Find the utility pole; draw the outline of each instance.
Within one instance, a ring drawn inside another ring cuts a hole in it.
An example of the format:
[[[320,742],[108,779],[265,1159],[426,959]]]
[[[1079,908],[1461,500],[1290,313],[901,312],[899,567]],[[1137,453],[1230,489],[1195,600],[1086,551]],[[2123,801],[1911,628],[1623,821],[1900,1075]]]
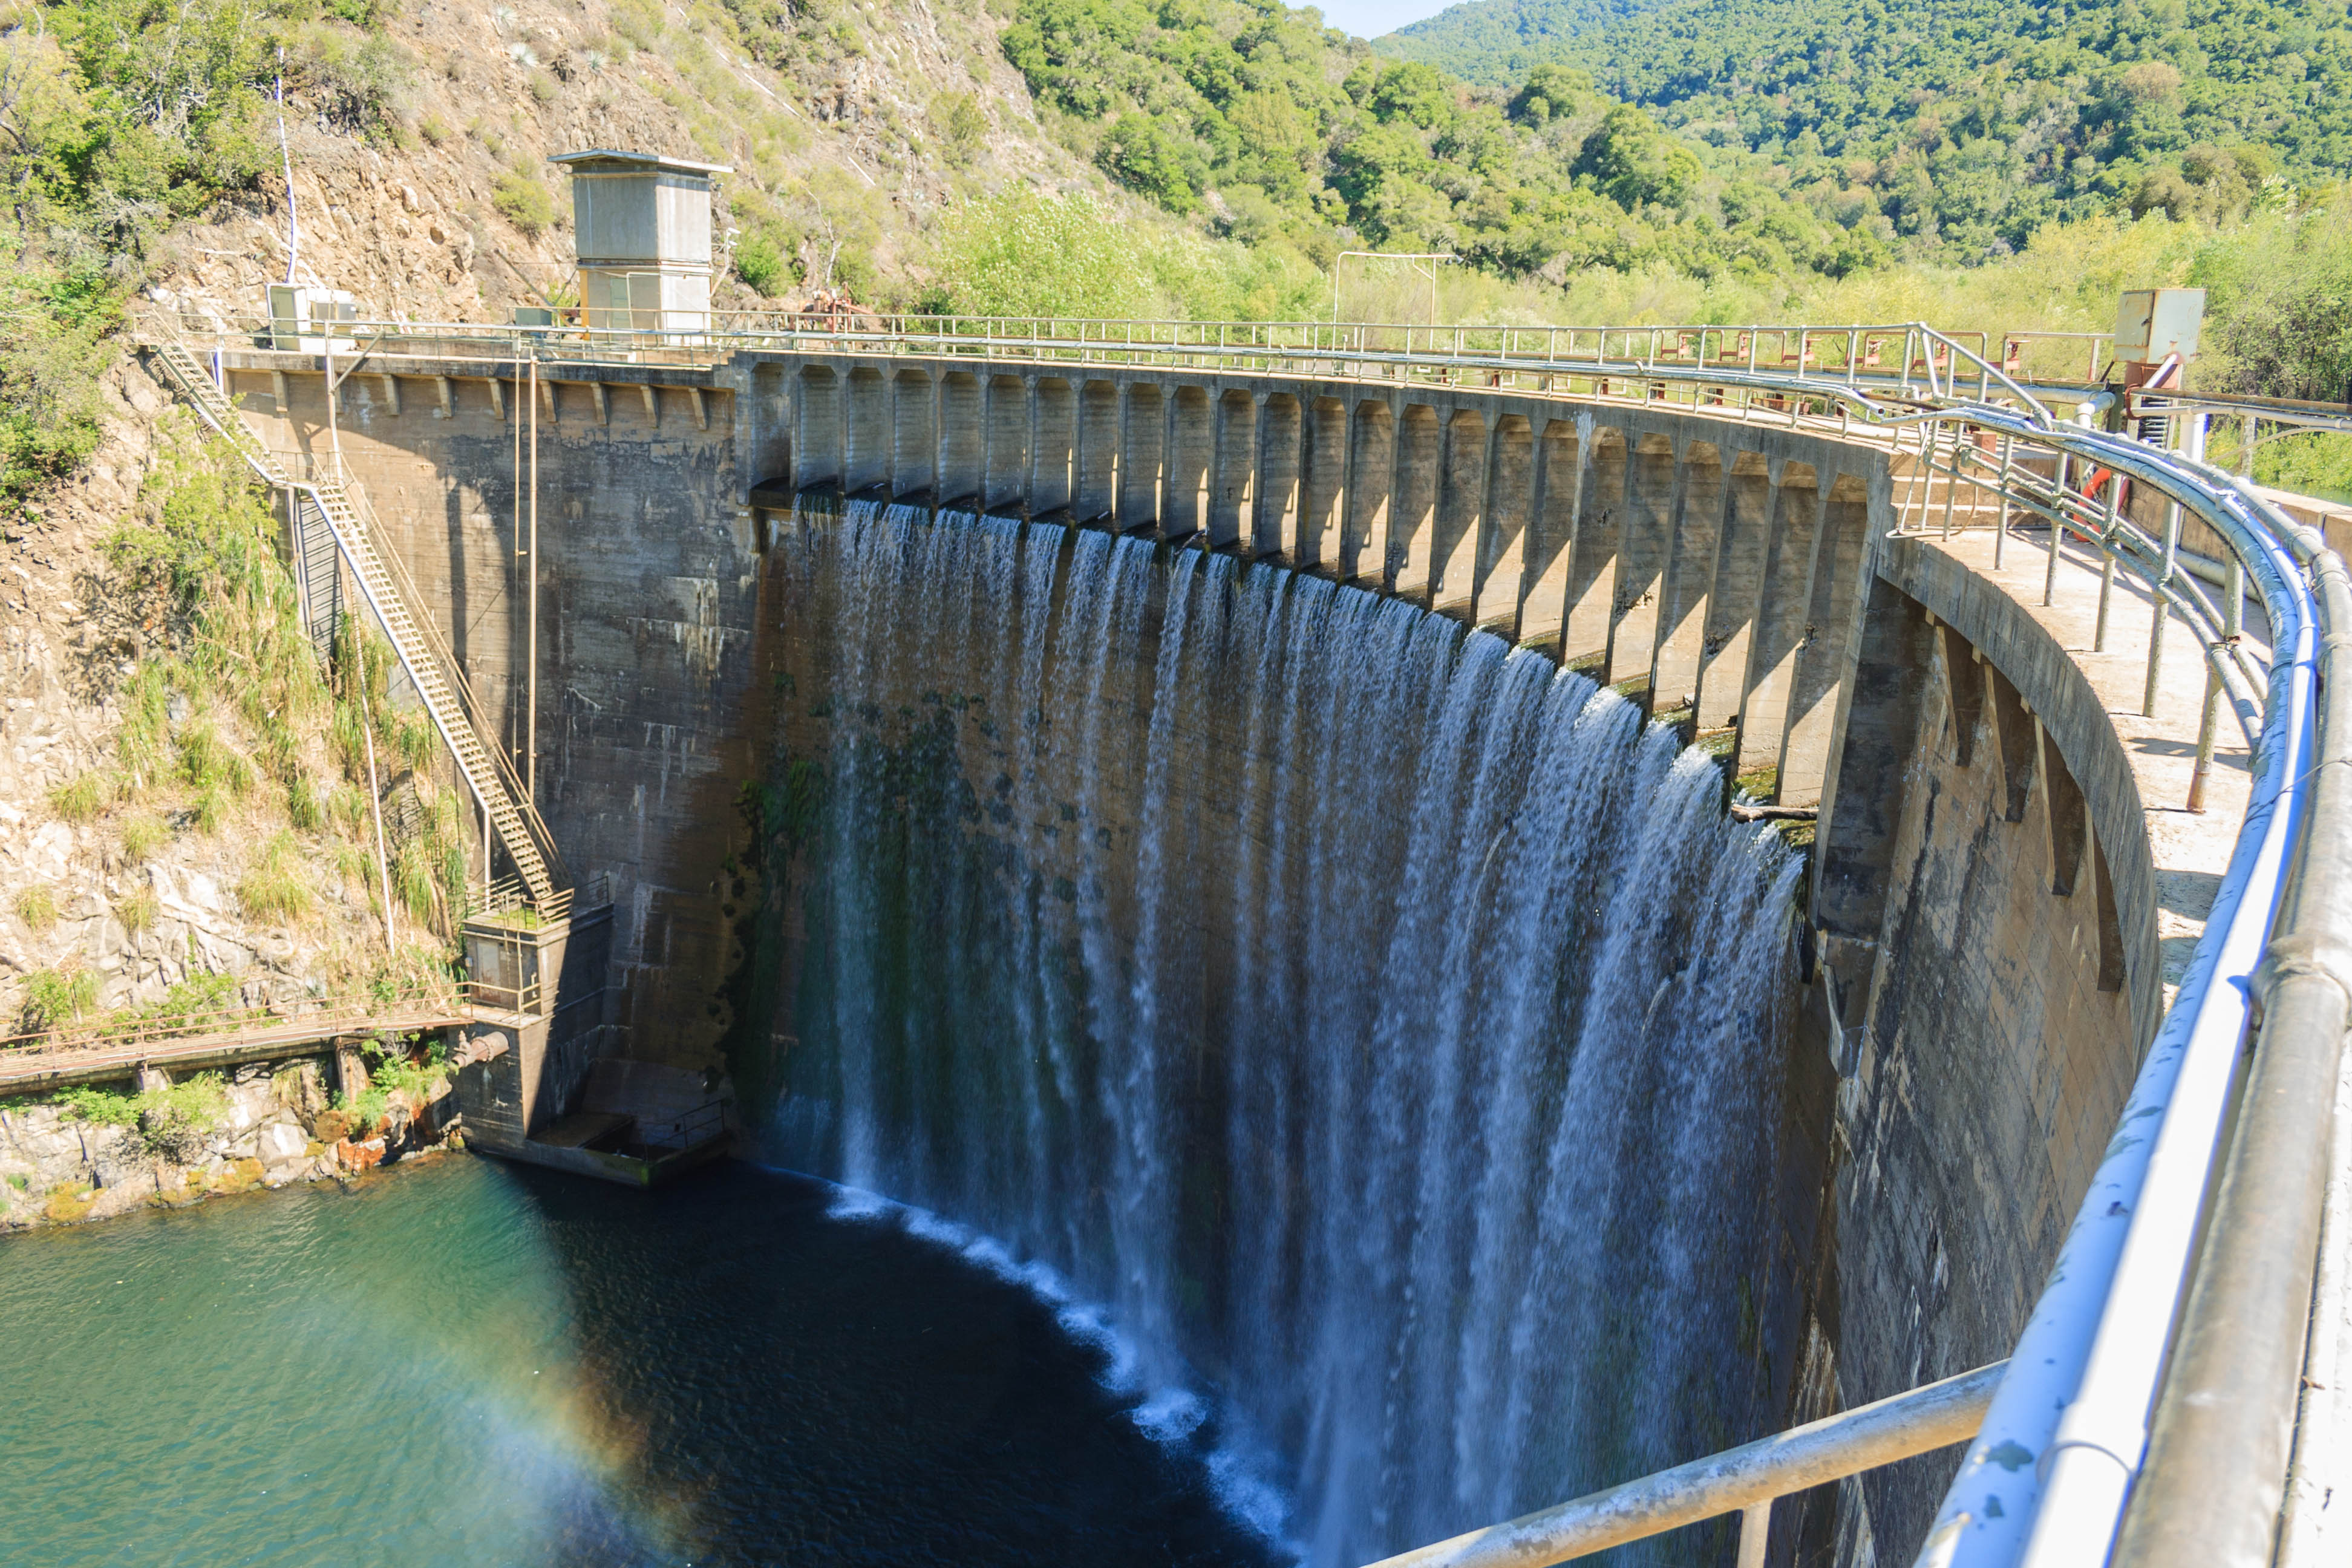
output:
[[[1430,326],[1437,326],[1437,268],[1440,264],[1459,261],[1459,257],[1452,253],[1396,253],[1342,251],[1334,258],[1332,321],[1336,326],[1339,321],[1339,287],[1341,262],[1350,258],[1407,261],[1411,271],[1417,275],[1425,273],[1430,281]]]
[[[537,647],[538,449],[537,434],[540,381],[534,345],[530,386],[530,473],[527,635],[528,667],[527,680],[525,801],[535,807],[536,708],[538,683]]]

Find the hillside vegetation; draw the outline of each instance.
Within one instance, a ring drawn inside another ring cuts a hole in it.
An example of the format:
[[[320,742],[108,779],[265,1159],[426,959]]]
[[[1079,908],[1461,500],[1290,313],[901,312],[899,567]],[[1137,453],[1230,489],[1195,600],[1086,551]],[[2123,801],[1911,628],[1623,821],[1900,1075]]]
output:
[[[1743,152],[1710,149],[1668,133],[1643,110],[1606,99],[1582,76],[1544,69],[1501,90],[1477,91],[1424,64],[1381,60],[1364,45],[1269,0],[1023,0],[1003,47],[1025,78],[1053,132],[1128,187],[1179,215],[1206,210],[1219,231],[1255,246],[1285,246],[1326,268],[1341,249],[1451,250],[1495,276],[1562,281],[1580,269],[1664,264],[1694,277],[1843,275],[1887,259],[1882,238],[1832,205],[1794,199],[1786,172]]]
[[[2296,190],[2339,180],[2352,165],[2352,34],[2344,0],[2137,0],[2104,6],[1993,0],[1475,0],[1380,41],[1380,49],[1504,89],[1546,64],[1580,68],[1597,87],[1711,144],[1750,152],[1780,163],[1797,188],[1868,199],[1908,253],[1969,261],[2008,254],[2044,223],[2125,208],[2222,221],[2294,202]]]

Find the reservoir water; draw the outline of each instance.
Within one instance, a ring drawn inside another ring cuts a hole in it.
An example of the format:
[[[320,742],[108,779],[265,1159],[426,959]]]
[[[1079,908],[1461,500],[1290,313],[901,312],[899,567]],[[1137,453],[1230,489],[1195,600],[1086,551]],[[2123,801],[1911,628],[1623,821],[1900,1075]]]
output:
[[[737,1165],[645,1194],[460,1155],[388,1173],[350,1190],[326,1185],[0,1239],[0,1559],[13,1564],[420,1565],[1261,1563],[1276,1555],[1220,1505],[1200,1447],[1169,1447],[1144,1435],[1114,1384],[1111,1346],[1072,1332],[1049,1299],[910,1229],[902,1211],[844,1218],[836,1188]]]

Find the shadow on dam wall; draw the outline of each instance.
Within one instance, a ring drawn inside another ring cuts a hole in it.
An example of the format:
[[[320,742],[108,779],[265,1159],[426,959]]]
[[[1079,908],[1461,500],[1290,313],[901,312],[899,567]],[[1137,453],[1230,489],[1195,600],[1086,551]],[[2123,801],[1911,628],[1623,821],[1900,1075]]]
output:
[[[1738,1364],[1758,1369],[1720,1419],[1656,1437],[1679,1460],[1741,1433],[1861,1404],[2000,1358],[2013,1342],[2108,1135],[2163,1002],[2152,862],[2129,763],[2080,668],[2000,590],[1919,541],[1892,537],[1885,453],[1724,418],[1435,387],[1365,390],[1244,376],[1256,405],[1226,397],[1214,373],[1120,371],[1076,389],[1066,468],[1008,411],[1052,403],[1037,376],[965,380],[913,367],[896,372],[888,415],[857,403],[833,432],[840,461],[903,492],[954,471],[1016,509],[1040,473],[1147,530],[1181,489],[1224,565],[1190,551],[1195,600],[1215,572],[1239,595],[1317,548],[1317,574],[1361,568],[1402,615],[1420,605],[1557,651],[1599,648],[1612,680],[1694,668],[1703,707],[1812,761],[1823,815],[1799,907],[1798,982],[1777,1039],[1770,1154],[1746,1273],[1769,1289],[1717,1298]],[[699,1065],[724,1039],[748,1092],[775,1103],[831,958],[806,893],[824,867],[810,843],[841,761],[831,700],[841,627],[785,535],[838,526],[740,504],[765,477],[810,468],[826,413],[786,355],[777,368],[572,367],[541,392],[540,803],[570,861],[616,888],[607,1036],[632,1054]],[[1271,818],[1239,809],[1266,791],[1341,804],[1373,833],[1402,833],[1423,781],[1392,758],[1318,775],[1257,697],[1264,659],[1195,663],[1164,769],[1149,766],[1165,597],[1135,600],[1128,647],[1083,668],[1104,699],[1093,782],[1049,790],[1034,844],[1010,835],[989,746],[1011,747],[1026,709],[962,678],[1004,627],[923,626],[902,595],[877,595],[880,647],[937,646],[945,673],[871,715],[892,742],[863,752],[881,785],[935,791],[969,907],[953,925],[980,951],[1044,928],[1004,918],[1015,887],[1064,911],[1097,899],[1121,952],[1200,960],[1199,1038],[1230,1041],[1238,981],[1212,953],[1265,953],[1305,906],[1279,879],[1211,905],[1186,899],[1142,941],[1132,888],[1155,778],[1181,781],[1184,809],[1223,811],[1218,833],[1162,859],[1231,873],[1281,863]],[[493,396],[478,365],[418,363],[347,380],[340,446],[433,612],[467,611],[453,636],[487,704],[520,720],[523,592],[515,563],[515,391]],[[1780,1505],[1771,1531],[1775,1563],[1899,1557],[1917,1541],[1956,1459],[1915,1459]],[[278,450],[318,453],[327,427],[316,359],[256,353],[225,357],[231,391]],[[1365,644],[1344,700],[1370,731],[1399,665]],[[1066,1039],[1118,994],[1073,979],[1031,1040]],[[1247,1018],[1374,987],[1332,984],[1328,965],[1254,997]],[[1228,1309],[1211,1268],[1171,1269],[1177,1328]],[[1169,1201],[1239,1246],[1220,1182],[1202,1180]],[[1360,900],[1390,909],[1403,901],[1406,858],[1392,841]],[[1204,1332],[1166,1341],[1231,1385],[1250,1377]],[[1002,1121],[975,1192],[1026,1159],[1022,1122]],[[1529,1342],[1504,1374],[1540,1399],[1558,1363]],[[1113,829],[1099,885],[1074,872],[1087,820]],[[1457,1468],[1441,1487],[1474,1522],[1496,1498]],[[1106,548],[1101,531],[1031,526],[1062,557]],[[845,1122],[793,1128],[812,1152],[845,1161]],[[1488,407],[1485,489],[1462,409]],[[1465,546],[1489,517],[1522,529],[1505,547]],[[872,883],[877,911],[938,886]],[[1507,619],[1486,610],[1489,584],[1523,583]],[[876,842],[919,816],[890,793]],[[1391,1195],[1348,1192],[1351,1215],[1378,1215]],[[1210,480],[1227,458],[1253,465],[1248,484]],[[1456,556],[1475,569],[1466,600],[1446,585]],[[1308,1475],[1333,1456],[1300,1447],[1291,1458]],[[1650,1400],[1683,1420],[1685,1389]],[[1287,1161],[1311,1152],[1296,1116]],[[1471,643],[1442,623],[1453,664]],[[876,1127],[920,1109],[903,1096]],[[1083,976],[1084,946],[1055,961]]]

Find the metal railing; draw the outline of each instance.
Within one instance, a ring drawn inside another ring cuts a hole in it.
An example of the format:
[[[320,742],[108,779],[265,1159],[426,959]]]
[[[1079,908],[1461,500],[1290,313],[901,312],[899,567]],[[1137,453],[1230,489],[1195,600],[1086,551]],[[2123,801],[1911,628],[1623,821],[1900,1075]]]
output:
[[[1771,1501],[1798,1491],[1965,1441],[1977,1433],[2007,1363],[1997,1363],[1819,1420],[1733,1449],[1508,1521],[1381,1560],[1369,1568],[1547,1568],[1737,1511],[1740,1516],[1739,1568],[1763,1568]]]
[[[336,547],[478,805],[489,817],[535,904],[567,903],[569,878],[548,829],[502,749],[490,743],[487,711],[480,706],[361,489],[342,471],[338,452],[321,465],[308,453],[279,454],[268,448],[187,342],[171,339],[152,344],[156,361],[209,425],[223,437],[267,485],[305,495],[334,535]]]
[[[742,349],[1025,359],[1044,363],[1153,365],[1286,373],[1322,364],[1351,376],[1378,366],[1418,379],[1445,379],[1443,367],[1507,374],[1517,390],[1555,390],[1542,378],[1590,369],[1617,373],[1714,371],[1742,378],[1791,376],[1904,395],[1991,397],[2023,383],[2022,345],[2043,339],[2096,334],[1945,332],[1916,322],[1837,324],[1546,326],[1285,321],[1176,321],[1111,318],[1035,318],[887,313],[822,314],[780,309],[710,312],[708,331],[584,326],[569,321],[521,324],[376,321],[343,323],[351,359],[540,360],[542,363],[662,364],[706,368]],[[188,320],[183,335],[227,350],[253,349],[266,340],[268,323],[257,318],[216,328]],[[2045,385],[2079,391],[2083,384],[2062,376]],[[2003,344],[2000,361],[1990,357],[1996,338]]]
[[[672,1117],[648,1120],[640,1116],[636,1121],[636,1141],[650,1149],[675,1153],[693,1149],[719,1135],[724,1130],[725,1100],[714,1097]]]
[[[2242,1516],[2214,1499],[2275,1496],[2286,1460],[2261,1424],[2291,1425],[2296,1379],[2273,1374],[2302,1342],[2284,1328],[2256,1342],[2225,1328],[2251,1312],[2274,1326],[2308,1310],[2326,1145],[2352,967],[2352,719],[2321,689],[2352,689],[2352,594],[2324,540],[2185,443],[2178,452],[2063,420],[2084,384],[2022,377],[2023,335],[1950,334],[1923,325],[1494,328],[883,317],[815,326],[758,311],[719,316],[700,345],[590,343],[552,328],[388,327],[373,351],[598,363],[695,353],[708,364],[740,349],[980,359],[1034,364],[1129,364],[1461,386],[1672,408],[1705,417],[1771,423],[1884,450],[1897,484],[1897,530],[1929,534],[1991,521],[1997,558],[2020,521],[2047,528],[2048,597],[2067,541],[2092,547],[2101,573],[2100,646],[2117,574],[2144,582],[2158,609],[2150,641],[2177,616],[2198,639],[2208,672],[2199,761],[2210,761],[2214,716],[2226,705],[2251,749],[2252,800],[2200,939],[2133,1088],[2122,1120],[1921,1557],[1938,1565],[2099,1563],[2109,1554],[2146,1454],[2147,1508],[2202,1508],[2208,1521]],[[2191,1443],[2220,1387],[2239,1423],[2230,1445],[2189,1455]],[[2200,567],[2179,545],[2189,517],[2223,542],[2226,559]],[[2158,1547],[2154,1526],[2125,1532],[2130,1562],[2200,1562]],[[2264,1002],[2245,1095],[2234,1076],[2260,986]],[[2267,620],[2267,651],[2245,637],[2242,605],[2251,590]],[[2165,516],[2161,535],[2137,521],[2136,488]],[[2283,1211],[2225,1225],[2254,1197]]]
[[[38,1030],[0,1038],[0,1058],[67,1052],[136,1050],[158,1045],[247,1033],[276,1033],[289,1028],[319,1030],[323,1036],[371,1018],[460,1008],[461,986],[409,989],[385,997],[373,993],[313,1000],[289,1007],[230,1005],[169,1015],[98,1014],[58,1020]]]

